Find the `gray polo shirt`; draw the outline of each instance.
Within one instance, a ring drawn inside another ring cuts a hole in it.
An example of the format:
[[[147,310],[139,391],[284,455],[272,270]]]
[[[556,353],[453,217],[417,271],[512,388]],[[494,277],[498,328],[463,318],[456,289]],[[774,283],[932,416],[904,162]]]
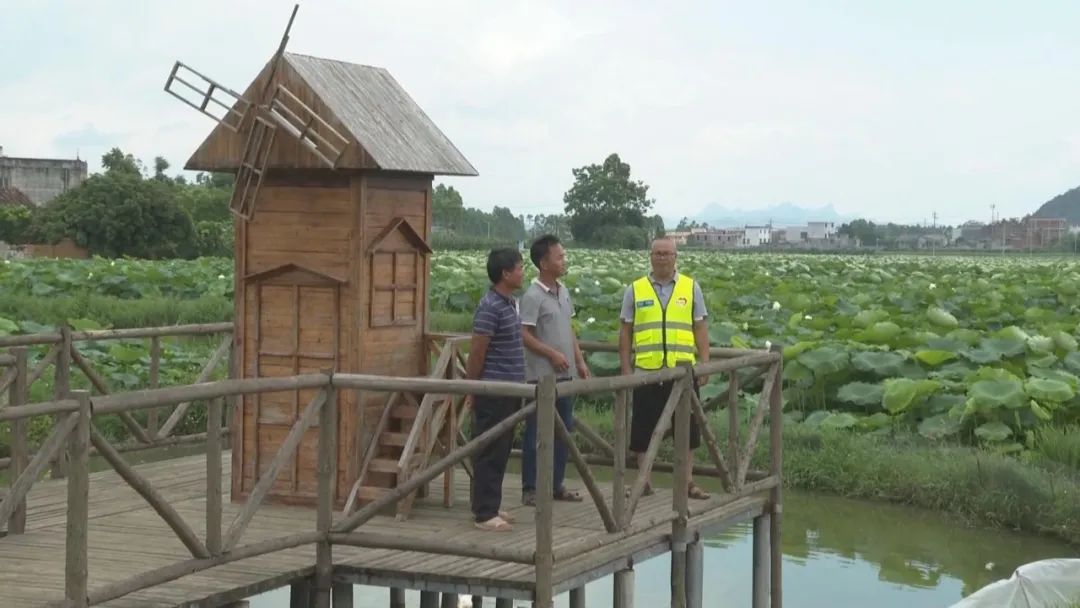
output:
[[[527,381],[535,381],[546,375],[555,374],[559,379],[576,377],[577,373],[575,360],[574,337],[571,320],[575,313],[570,296],[570,290],[559,282],[555,289],[550,289],[535,279],[522,296],[520,310],[522,325],[533,327],[538,340],[562,353],[570,365],[566,372],[556,373],[548,359],[526,348],[525,353]]]

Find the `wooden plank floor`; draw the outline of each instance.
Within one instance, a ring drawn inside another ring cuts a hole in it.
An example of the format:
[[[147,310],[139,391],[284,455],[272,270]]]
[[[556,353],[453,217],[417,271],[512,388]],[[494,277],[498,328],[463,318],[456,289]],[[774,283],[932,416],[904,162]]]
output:
[[[111,470],[90,475],[89,577],[91,590],[191,557],[189,553],[148,504]],[[375,584],[392,582],[413,588],[502,591],[509,596],[529,597],[534,574],[532,566],[450,556],[337,546],[333,547],[337,579]],[[36,484],[28,498],[27,534],[0,538],[0,604],[5,607],[38,606],[63,597],[66,505],[66,482],[47,481]],[[314,572],[315,550],[312,545],[240,561],[188,576],[102,605],[119,608],[215,605],[277,588]],[[520,506],[520,478],[509,474],[504,485],[504,505],[518,520],[512,533],[485,533],[474,529],[468,507],[468,477],[456,474],[455,508],[442,508],[442,483],[432,483],[432,496],[417,501],[412,518],[402,523],[389,516],[376,517],[359,530],[425,538],[436,536],[467,542],[533,547],[535,539],[533,509]],[[202,538],[205,531],[205,457],[198,455],[141,465],[137,467]],[[579,581],[588,572],[595,578],[614,570],[618,561],[636,553],[645,557],[665,549],[666,535],[663,527],[556,565],[555,586]],[[240,545],[315,529],[314,509],[263,505],[242,537]],[[584,503],[555,503],[555,547],[586,538],[606,537],[599,515],[587,495]],[[764,498],[742,499],[732,506],[730,497],[716,495],[711,501],[692,501],[692,514],[701,526],[714,513],[741,520],[760,512]],[[670,513],[671,492],[658,487],[655,496],[643,497],[634,520]],[[227,452],[223,460],[223,490],[228,497],[231,462]],[[223,521],[226,528],[241,508],[227,502]]]

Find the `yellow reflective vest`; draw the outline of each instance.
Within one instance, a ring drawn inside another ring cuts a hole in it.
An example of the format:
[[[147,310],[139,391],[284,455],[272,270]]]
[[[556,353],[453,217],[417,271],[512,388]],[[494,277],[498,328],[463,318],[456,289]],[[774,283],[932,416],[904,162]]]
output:
[[[641,369],[654,370],[664,367],[673,367],[682,362],[696,363],[696,347],[693,330],[693,308],[694,280],[681,274],[677,278],[672,295],[666,307],[661,306],[661,301],[650,279],[645,276],[632,283],[634,302],[633,342],[635,358],[635,366]]]

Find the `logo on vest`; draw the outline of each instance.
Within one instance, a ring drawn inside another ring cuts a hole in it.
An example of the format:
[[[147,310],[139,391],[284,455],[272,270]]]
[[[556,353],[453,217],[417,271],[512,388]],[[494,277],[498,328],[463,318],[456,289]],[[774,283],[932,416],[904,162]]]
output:
[[[651,300],[646,300],[638,301],[636,305],[639,308],[645,308],[653,306],[655,302]]]
[[[687,304],[687,300],[685,297],[681,297],[677,299],[676,304],[679,306],[686,306]]]

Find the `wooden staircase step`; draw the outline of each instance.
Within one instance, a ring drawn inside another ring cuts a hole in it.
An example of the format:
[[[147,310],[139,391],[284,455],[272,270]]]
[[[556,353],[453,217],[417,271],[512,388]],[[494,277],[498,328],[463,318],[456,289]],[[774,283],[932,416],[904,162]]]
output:
[[[416,405],[404,403],[402,404],[398,404],[391,409],[391,418],[414,420],[415,419],[419,409]]]
[[[360,501],[369,502],[377,499],[394,491],[394,488],[387,488],[368,486],[365,485],[360,487],[358,491],[358,497]]]
[[[394,458],[375,458],[371,460],[368,472],[398,474],[398,459]]]
[[[379,445],[386,446],[404,447],[409,435],[408,433],[384,432],[379,436]]]

